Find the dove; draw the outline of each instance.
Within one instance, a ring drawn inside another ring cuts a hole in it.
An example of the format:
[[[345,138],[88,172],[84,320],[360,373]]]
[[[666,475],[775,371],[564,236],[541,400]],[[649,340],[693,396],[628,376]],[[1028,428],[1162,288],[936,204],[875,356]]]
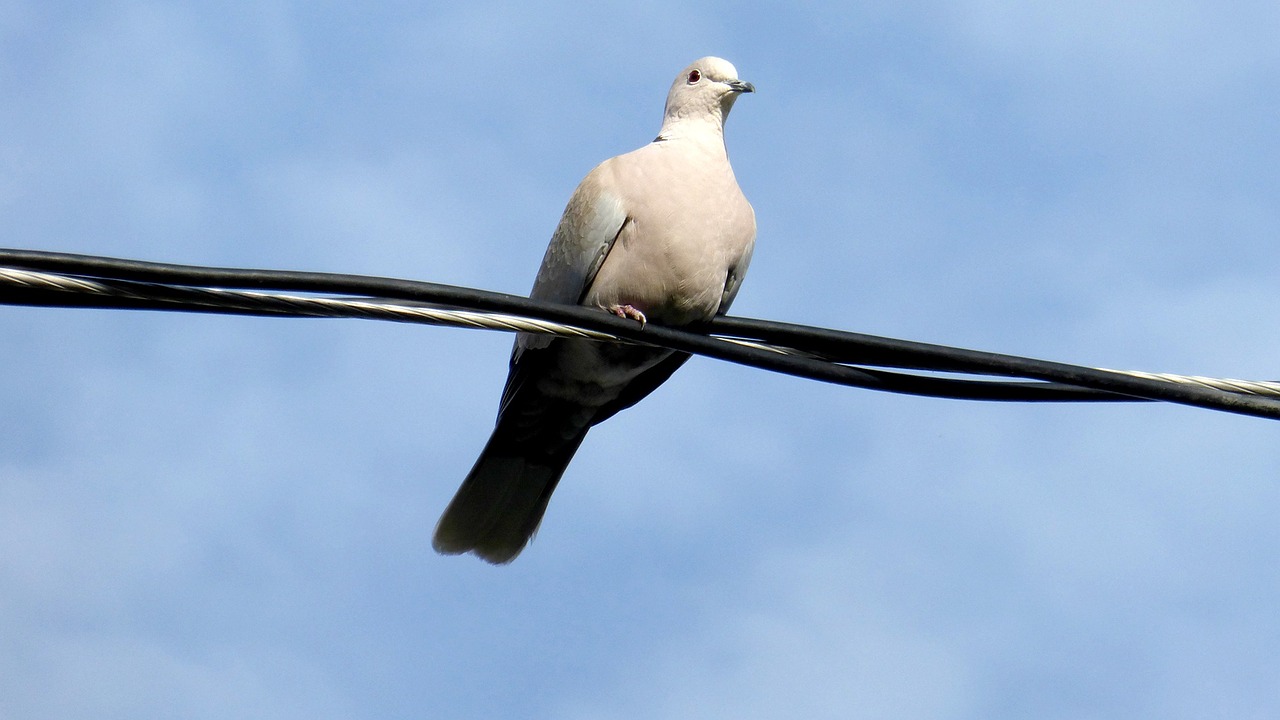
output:
[[[751,257],[756,233],[755,212],[742,193],[729,162],[723,136],[724,121],[739,96],[755,91],[727,60],[705,56],[682,70],[669,89],[660,132],[650,144],[603,162],[589,172],[574,191],[555,230],[530,293],[532,299],[597,308],[638,322],[677,326],[710,319],[726,312],[738,291]],[[509,563],[526,547],[541,523],[551,495],[590,428],[640,401],[673,374],[689,357],[687,353],[633,344],[520,333],[516,337],[495,428],[485,447],[436,526],[432,547],[442,554],[472,553],[493,564]]]

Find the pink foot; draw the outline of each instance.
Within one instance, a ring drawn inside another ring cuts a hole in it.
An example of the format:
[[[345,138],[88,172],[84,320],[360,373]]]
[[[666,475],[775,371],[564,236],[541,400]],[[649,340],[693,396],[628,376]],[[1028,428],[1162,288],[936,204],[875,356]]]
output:
[[[626,305],[616,305],[610,306],[606,309],[621,318],[629,318],[638,321],[643,329],[647,321],[643,312],[628,304]]]

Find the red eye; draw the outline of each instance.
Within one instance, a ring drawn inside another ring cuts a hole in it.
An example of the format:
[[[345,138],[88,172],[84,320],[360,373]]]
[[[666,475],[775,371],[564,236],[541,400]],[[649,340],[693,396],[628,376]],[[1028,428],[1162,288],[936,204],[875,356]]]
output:
[[[701,79],[701,75],[699,71],[695,69],[691,71],[688,76],[688,83],[693,84],[697,83]]]

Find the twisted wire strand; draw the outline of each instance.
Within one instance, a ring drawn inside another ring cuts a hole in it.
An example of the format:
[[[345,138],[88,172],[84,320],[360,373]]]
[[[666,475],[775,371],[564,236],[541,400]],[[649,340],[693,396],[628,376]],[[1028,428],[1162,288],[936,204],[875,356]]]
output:
[[[292,315],[314,317],[375,319],[454,327],[526,332],[609,341],[620,340],[615,335],[522,316],[501,313],[452,309],[421,304],[412,305],[373,298],[330,298],[216,288],[182,288],[185,303],[202,304],[210,308],[228,308],[276,310]],[[125,285],[97,280],[0,267],[0,282],[32,289],[89,294],[106,298],[119,297],[137,300],[165,300],[159,294],[140,291],[145,285]]]
[[[1195,385],[1230,392],[1263,396],[1280,397],[1280,382],[1272,381],[1257,381],[1223,378],[1216,378],[1194,375],[1182,375],[1167,373],[1159,373],[1130,370],[1107,370],[1134,377],[1150,379],[1189,385]]]

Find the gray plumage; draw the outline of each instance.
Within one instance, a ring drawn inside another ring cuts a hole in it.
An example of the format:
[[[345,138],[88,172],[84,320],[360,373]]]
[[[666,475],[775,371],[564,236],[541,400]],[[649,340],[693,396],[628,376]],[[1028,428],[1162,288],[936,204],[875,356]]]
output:
[[[530,295],[536,299],[595,307],[643,322],[678,325],[709,319],[728,310],[747,268],[756,232],[754,213],[737,184],[723,144],[723,123],[738,95],[755,89],[739,79],[732,63],[708,56],[683,69],[670,88],[660,134],[651,144],[601,163],[586,176],[572,195],[548,248]],[[537,529],[554,488],[590,427],[639,401],[669,377],[689,356],[671,350],[523,333],[517,336],[495,429],[480,456],[436,526],[433,546],[446,555],[471,552],[492,563],[508,563],[520,553]]]

